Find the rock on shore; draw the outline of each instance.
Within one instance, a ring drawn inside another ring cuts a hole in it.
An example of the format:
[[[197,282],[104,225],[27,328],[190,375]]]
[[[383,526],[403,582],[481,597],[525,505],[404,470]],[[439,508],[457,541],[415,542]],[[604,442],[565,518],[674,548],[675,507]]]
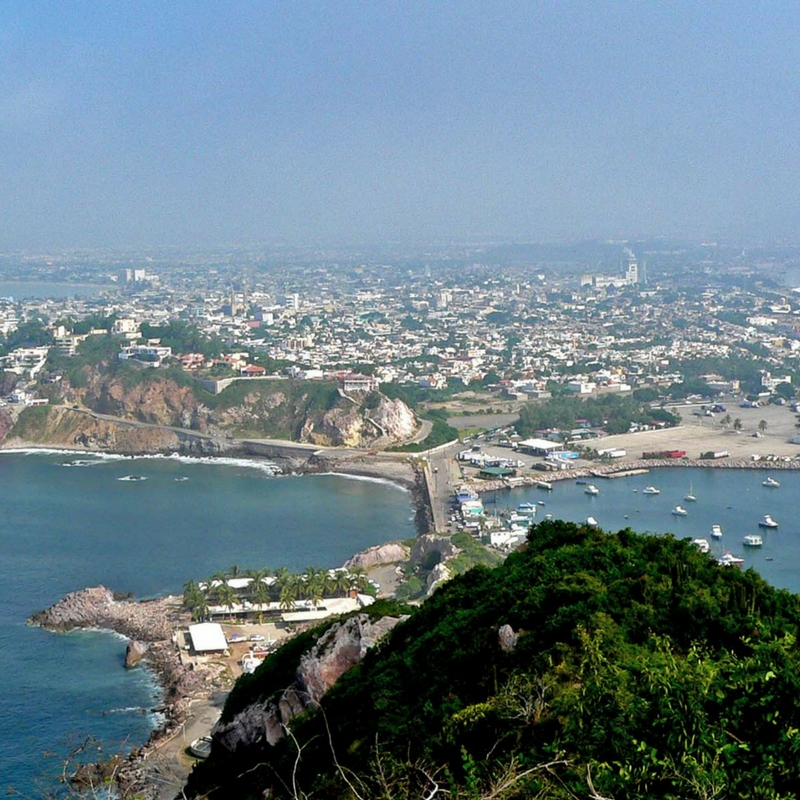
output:
[[[158,677],[164,692],[164,725],[154,732],[146,745],[123,758],[91,765],[75,778],[90,781],[105,774],[111,764],[116,779],[121,787],[132,792],[139,791],[144,798],[155,794],[142,768],[142,761],[154,750],[158,743],[176,734],[187,717],[192,699],[208,696],[211,690],[225,687],[224,664],[197,665],[192,669],[182,663],[177,648],[172,640],[174,630],[186,620],[179,598],[169,597],[139,601],[117,595],[107,587],[97,586],[70,593],[49,608],[30,617],[28,623],[56,632],[93,628],[111,630],[131,639],[126,657],[126,666],[130,666],[143,658]]]
[[[112,630],[129,638],[147,642],[170,641],[174,627],[171,611],[177,610],[176,598],[167,597],[149,601],[136,601],[118,596],[109,589],[101,585],[67,594],[52,606],[31,616],[27,622],[57,632],[63,632],[76,629],[99,628]]]
[[[377,566],[407,561],[411,550],[407,545],[397,542],[390,542],[386,544],[374,546],[355,554],[344,563],[344,568],[349,570],[358,568],[367,571]]]

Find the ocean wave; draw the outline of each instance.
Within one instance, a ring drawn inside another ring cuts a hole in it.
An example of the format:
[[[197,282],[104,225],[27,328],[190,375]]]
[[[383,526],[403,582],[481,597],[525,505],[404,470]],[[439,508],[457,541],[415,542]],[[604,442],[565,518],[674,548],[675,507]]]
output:
[[[315,474],[344,478],[351,480],[371,483],[382,484],[406,493],[410,493],[410,490],[405,486],[388,478],[360,475],[343,472],[323,472]]]
[[[269,461],[244,458],[207,456],[193,456],[178,454],[144,454],[130,455],[111,453],[90,452],[70,448],[34,447],[0,449],[0,454],[80,456],[86,459],[95,459],[99,462],[106,461],[135,461],[139,460],[170,461],[191,465],[195,464],[230,466],[254,469],[272,475],[279,475],[282,471],[279,465]]]

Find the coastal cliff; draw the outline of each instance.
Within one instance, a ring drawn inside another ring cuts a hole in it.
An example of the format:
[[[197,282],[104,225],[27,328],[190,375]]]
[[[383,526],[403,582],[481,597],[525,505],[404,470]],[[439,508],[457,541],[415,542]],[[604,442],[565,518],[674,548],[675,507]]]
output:
[[[283,738],[291,719],[309,708],[314,708],[342,675],[362,660],[369,649],[373,647],[405,617],[399,616],[386,616],[373,620],[366,614],[357,614],[333,625],[319,638],[309,651],[301,655],[292,684],[277,694],[248,706],[227,721],[219,723],[212,732],[214,743],[232,754],[240,748],[250,748],[264,744],[273,745]]]
[[[181,373],[129,368],[124,372],[95,370],[85,373],[79,387],[66,382],[50,388],[51,407],[24,408],[12,428],[9,414],[0,415],[0,443],[24,442],[120,452],[187,452],[208,455],[228,452],[236,446],[232,439],[281,439],[323,446],[379,448],[406,441],[417,429],[417,418],[404,402],[375,393],[365,396],[346,396],[332,383],[301,381],[243,381],[232,384],[217,396],[209,393]]]

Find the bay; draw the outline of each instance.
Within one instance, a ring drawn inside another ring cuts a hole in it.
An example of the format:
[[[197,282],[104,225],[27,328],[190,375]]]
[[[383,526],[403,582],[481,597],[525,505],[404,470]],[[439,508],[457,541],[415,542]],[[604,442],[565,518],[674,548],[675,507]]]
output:
[[[93,297],[109,287],[92,284],[80,284],[13,281],[0,281],[0,298],[12,298],[16,301],[35,299],[48,299],[61,300],[74,297]]]
[[[71,591],[98,584],[142,597],[181,592],[186,579],[201,579],[237,563],[241,568],[282,567],[299,572],[309,566],[336,567],[357,551],[389,539],[406,539],[415,535],[410,493],[387,483],[332,476],[274,476],[255,462],[106,458],[61,453],[31,454],[0,452],[0,676],[0,792],[11,786],[28,796],[38,796],[70,747],[89,735],[96,737],[108,752],[141,744],[159,719],[148,711],[159,702],[158,689],[147,670],[123,670],[125,641],[105,632],[78,632],[60,636],[26,626],[26,617]],[[132,474],[144,480],[119,480]]]
[[[484,504],[490,513],[495,509],[514,508],[521,502],[544,502],[537,510],[536,521],[542,521],[547,513],[558,519],[582,523],[591,515],[603,530],[614,532],[626,527],[638,532],[660,535],[671,533],[679,538],[706,538],[712,546],[712,554],[720,556],[727,550],[745,558],[744,568],[752,567],[774,586],[796,592],[800,591],[800,522],[797,517],[796,504],[800,491],[800,470],[731,469],[717,468],[665,468],[641,475],[612,479],[591,479],[600,492],[596,497],[585,494],[586,486],[572,481],[556,481],[551,492],[534,487],[483,495]],[[749,533],[760,533],[765,541],[761,548],[743,547],[743,536]],[[757,524],[768,513],[780,524],[778,530],[764,530]],[[769,473],[780,482],[780,488],[767,488],[761,484]],[[723,528],[723,539],[712,540],[709,532],[715,523]],[[660,489],[660,495],[646,495],[642,492],[648,485]],[[687,510],[687,516],[675,516],[671,512],[679,504]],[[698,499],[694,502],[683,499],[690,491]]]

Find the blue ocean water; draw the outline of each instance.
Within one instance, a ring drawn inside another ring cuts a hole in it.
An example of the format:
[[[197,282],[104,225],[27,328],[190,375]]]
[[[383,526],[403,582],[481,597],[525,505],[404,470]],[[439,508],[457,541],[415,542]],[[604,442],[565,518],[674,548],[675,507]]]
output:
[[[159,702],[158,689],[146,669],[123,670],[124,640],[104,632],[50,633],[26,626],[25,618],[75,589],[100,584],[141,597],[181,592],[185,580],[205,578],[236,563],[240,568],[338,566],[350,555],[375,543],[414,536],[410,493],[389,484],[334,476],[276,477],[244,462],[187,462],[174,459],[104,459],[59,453],[19,454],[0,452],[0,676],[0,792],[11,787],[33,798],[58,771],[65,753],[89,734],[103,742],[107,752],[143,743],[157,720],[148,711]],[[132,474],[147,478],[142,481],[118,480]]]
[[[665,468],[647,474],[614,479],[591,479],[601,493],[595,497],[585,494],[586,486],[572,481],[554,482],[552,492],[533,487],[484,495],[483,500],[488,510],[514,508],[521,502],[544,502],[536,514],[540,522],[549,512],[554,518],[583,523],[591,515],[604,530],[613,532],[626,527],[642,533],[672,534],[679,538],[706,538],[712,546],[712,554],[721,555],[727,550],[745,559],[744,568],[753,567],[774,586],[796,592],[800,591],[800,521],[797,514],[797,502],[800,497],[800,470],[777,470],[771,473],[764,470]],[[743,536],[749,533],[760,533],[765,541],[761,548],[743,547]],[[768,513],[780,524],[778,530],[764,530],[757,524]],[[767,488],[761,484],[769,473],[780,482],[780,488]],[[723,528],[723,539],[712,540],[709,533],[715,523]],[[653,486],[661,490],[659,495],[646,495],[642,493],[646,486]],[[670,512],[679,504],[687,511],[687,516],[675,516]],[[693,502],[684,499],[689,492],[698,498]]]

